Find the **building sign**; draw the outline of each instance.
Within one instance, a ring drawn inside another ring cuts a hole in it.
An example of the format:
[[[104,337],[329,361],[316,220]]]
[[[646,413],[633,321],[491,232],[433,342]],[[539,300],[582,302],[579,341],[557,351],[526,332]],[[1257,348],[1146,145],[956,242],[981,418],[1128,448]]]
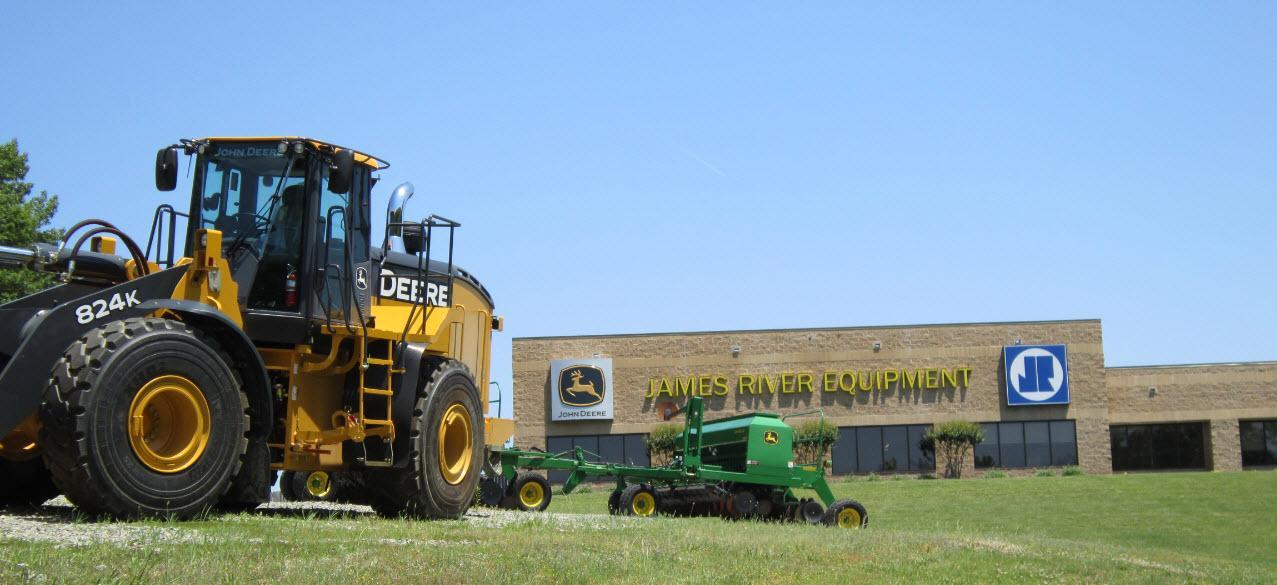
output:
[[[1007,402],[1007,406],[1044,405],[1069,404],[1069,396],[1066,345],[1042,345],[1040,346],[1004,346],[1004,359]]]
[[[742,373],[731,377],[724,375],[694,375],[674,377],[651,377],[645,398],[651,399],[663,397],[690,396],[726,396],[732,393],[740,395],[789,394],[824,392],[829,393],[842,392],[851,394],[893,390],[935,390],[969,388],[971,368],[963,366],[953,368],[933,367],[907,369],[893,368],[874,370],[831,370],[818,373],[806,371],[765,374]]]
[[[556,360],[551,362],[550,394],[551,414],[551,421],[590,420],[609,420],[613,418],[612,377],[612,361],[609,357],[572,360]]]

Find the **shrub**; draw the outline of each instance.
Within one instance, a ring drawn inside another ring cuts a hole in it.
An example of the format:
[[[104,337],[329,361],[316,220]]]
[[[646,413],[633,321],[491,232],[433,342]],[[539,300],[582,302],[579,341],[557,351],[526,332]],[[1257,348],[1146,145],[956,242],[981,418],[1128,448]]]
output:
[[[998,470],[989,470],[983,475],[987,479],[996,479],[1005,478],[1008,476],[1005,472]]]
[[[821,420],[808,420],[795,427],[795,434],[793,447],[795,458],[795,463],[811,463],[821,460],[830,447],[836,442],[838,435],[838,428],[829,422]]]
[[[920,475],[919,474],[918,479],[923,480],[934,480],[939,478],[935,474],[931,473],[924,473]]]
[[[646,441],[650,459],[653,465],[658,465],[662,462],[666,462],[671,458],[680,438],[683,425],[668,423],[655,426],[647,436]]]
[[[966,421],[948,421],[937,424],[924,436],[921,447],[935,454],[937,462],[944,461],[944,476],[948,478],[960,478],[963,462],[975,444],[981,443],[984,438],[983,431],[979,424]]]
[[[1079,476],[1084,475],[1084,472],[1079,468],[1075,466],[1069,466],[1064,468],[1061,475],[1064,476]]]
[[[1054,475],[1050,470],[1046,469],[1036,470],[1035,475],[1037,477],[1053,477]]]
[[[866,476],[865,480],[868,481],[879,481],[879,477],[876,473],[872,472],[871,472]]]

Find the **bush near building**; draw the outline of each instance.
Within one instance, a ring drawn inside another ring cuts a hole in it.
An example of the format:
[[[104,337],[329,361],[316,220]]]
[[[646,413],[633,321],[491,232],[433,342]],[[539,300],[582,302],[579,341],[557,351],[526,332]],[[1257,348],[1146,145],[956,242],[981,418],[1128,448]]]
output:
[[[984,440],[983,430],[979,424],[967,421],[947,421],[936,424],[923,438],[923,449],[934,453],[937,466],[943,464],[945,478],[960,478],[965,460],[975,446]]]

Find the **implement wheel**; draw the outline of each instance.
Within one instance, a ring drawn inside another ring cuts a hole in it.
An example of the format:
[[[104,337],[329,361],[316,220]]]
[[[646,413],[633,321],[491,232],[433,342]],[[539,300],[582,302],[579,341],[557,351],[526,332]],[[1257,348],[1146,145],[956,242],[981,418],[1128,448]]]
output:
[[[551,489],[546,479],[538,474],[530,473],[519,473],[511,486],[511,493],[519,510],[526,511],[544,511],[548,506],[552,497]]]
[[[408,465],[402,469],[393,468],[380,471],[370,485],[376,492],[372,504],[379,514],[386,516],[405,516],[417,518],[460,519],[473,502],[483,462],[484,445],[482,412],[478,390],[469,369],[458,361],[433,358],[430,363],[433,370],[425,384],[418,391],[409,438],[411,451]]]
[[[248,404],[236,375],[214,341],[182,323],[166,319],[147,318],[116,321],[89,333],[71,346],[54,368],[52,382],[43,405],[41,441],[45,463],[55,482],[71,502],[91,514],[105,514],[116,517],[190,517],[212,507],[227,490],[247,448]]]
[[[857,529],[865,527],[868,521],[868,514],[863,506],[854,500],[846,499],[836,501],[826,511],[823,518],[823,523],[828,526],[850,529]]]
[[[642,517],[651,517],[657,512],[657,500],[654,492],[648,485],[630,485],[622,492],[618,503],[623,514]]]
[[[622,513],[619,504],[622,492],[618,490],[614,490],[609,496],[608,503],[607,502],[609,515],[617,515]]]

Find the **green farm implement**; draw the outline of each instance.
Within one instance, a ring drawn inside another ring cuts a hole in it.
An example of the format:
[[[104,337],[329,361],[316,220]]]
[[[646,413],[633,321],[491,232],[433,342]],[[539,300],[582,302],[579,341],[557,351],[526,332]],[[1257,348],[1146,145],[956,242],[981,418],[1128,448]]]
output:
[[[616,482],[608,503],[610,514],[649,516],[656,514],[801,521],[856,529],[868,523],[865,507],[851,499],[836,500],[825,478],[823,457],[812,463],[794,463],[794,429],[776,414],[754,413],[704,422],[702,398],[693,396],[687,405],[685,423],[669,465],[654,467],[643,467],[591,461],[580,447],[556,455],[540,451],[504,450],[497,452],[504,489],[495,478],[484,487],[491,499],[503,506],[528,510],[544,510],[552,496],[546,478],[530,470],[560,470],[568,473],[562,492],[568,494],[589,477],[612,477]],[[800,498],[793,493],[795,489],[813,490],[820,500]]]

